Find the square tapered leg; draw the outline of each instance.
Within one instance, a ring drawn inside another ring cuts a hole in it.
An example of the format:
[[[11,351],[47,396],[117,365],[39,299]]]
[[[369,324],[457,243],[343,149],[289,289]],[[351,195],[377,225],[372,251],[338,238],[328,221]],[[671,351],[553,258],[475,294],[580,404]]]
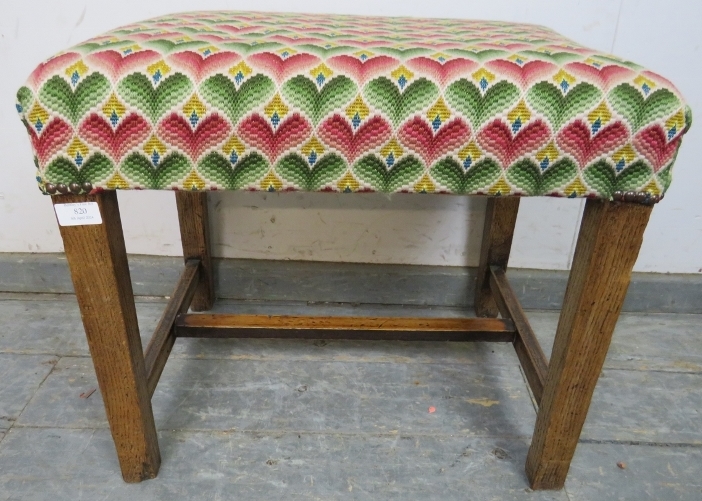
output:
[[[102,224],[74,226],[59,226],[92,358],[124,480],[128,482],[136,482],[157,476],[160,464],[160,456],[150,398],[146,384],[144,361],[116,193],[109,191],[93,195],[64,195],[53,198],[54,204],[85,202],[97,202],[101,214]]]
[[[628,287],[633,266],[638,255],[652,207],[638,204],[587,200],[575,253],[539,410],[535,430],[525,468],[533,489],[559,489],[563,487],[612,336]]]

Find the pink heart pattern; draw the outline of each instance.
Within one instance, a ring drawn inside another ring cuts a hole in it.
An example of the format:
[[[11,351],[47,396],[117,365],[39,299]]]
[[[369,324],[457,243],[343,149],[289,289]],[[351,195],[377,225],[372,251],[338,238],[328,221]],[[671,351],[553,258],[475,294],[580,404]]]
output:
[[[450,60],[443,63],[427,57],[417,57],[406,62],[407,67],[421,75],[427,76],[443,85],[447,82],[455,80],[461,76],[473,72],[480,64],[471,60],[459,58]]]
[[[284,58],[274,53],[266,52],[253,55],[249,57],[250,65],[264,70],[270,75],[279,83],[285,80],[292,75],[303,73],[319,63],[319,58],[310,54],[294,54]]]
[[[581,120],[577,120],[563,129],[557,136],[557,144],[562,150],[572,155],[578,163],[581,169],[585,168],[593,160],[606,154],[613,154],[615,150],[623,146],[627,142],[628,130],[622,122],[614,122],[601,129],[593,136],[590,127]]]
[[[193,75],[199,83],[203,78],[219,71],[227,69],[239,60],[240,56],[231,52],[223,52],[215,53],[205,58],[201,54],[191,51],[184,51],[173,54],[168,58],[168,62],[173,64],[174,67],[180,69],[186,74]]]
[[[60,150],[67,145],[72,136],[73,132],[72,127],[60,118],[53,118],[43,129],[39,136],[33,127],[27,127],[32,145],[40,164],[44,164]]]
[[[103,73],[107,74],[112,82],[115,82],[122,76],[153,63],[162,58],[157,52],[150,50],[144,50],[131,53],[127,55],[123,55],[119,52],[112,50],[106,50],[85,56],[88,66],[94,66],[100,69]]]
[[[460,118],[456,118],[445,124],[434,133],[432,127],[418,115],[402,126],[398,133],[398,138],[403,145],[411,149],[421,156],[427,166],[432,165],[437,158],[454,150],[467,143],[470,136],[470,129],[467,123]]]
[[[318,130],[319,137],[327,144],[341,152],[350,163],[354,162],[361,153],[369,152],[378,147],[390,139],[392,133],[390,125],[380,116],[371,117],[362,124],[355,133],[350,123],[339,114],[335,114],[321,124]]]
[[[83,121],[79,129],[79,135],[89,143],[100,148],[118,163],[128,151],[142,143],[148,136],[151,128],[148,122],[142,117],[135,113],[131,113],[122,119],[114,130],[110,123],[98,113],[92,113],[87,119]]]
[[[311,125],[299,113],[295,113],[279,124],[275,131],[270,122],[260,115],[255,114],[243,120],[237,130],[238,135],[247,143],[257,148],[265,154],[271,163],[275,162],[283,152],[294,149],[310,136],[312,129]]]
[[[200,121],[194,130],[189,121],[177,113],[172,113],[158,125],[158,135],[164,140],[175,145],[187,154],[193,162],[197,161],[203,152],[224,141],[231,132],[231,126],[228,121],[216,113],[211,114]]]
[[[497,157],[503,168],[509,167],[514,161],[523,156],[534,153],[546,144],[550,135],[549,129],[543,121],[536,120],[521,128],[518,133],[513,135],[512,130],[502,119],[496,119],[483,128],[477,137],[478,144],[484,149]]]
[[[666,166],[673,160],[682,136],[678,135],[672,141],[668,142],[666,133],[660,125],[655,125],[639,132],[633,139],[633,145],[636,150],[648,160],[653,167],[655,173]]]
[[[358,58],[347,55],[342,55],[329,58],[326,62],[333,69],[343,74],[345,73],[351,75],[353,79],[361,84],[363,84],[372,78],[385,72],[389,72],[399,64],[399,60],[386,56],[380,56],[372,57],[363,61]]]

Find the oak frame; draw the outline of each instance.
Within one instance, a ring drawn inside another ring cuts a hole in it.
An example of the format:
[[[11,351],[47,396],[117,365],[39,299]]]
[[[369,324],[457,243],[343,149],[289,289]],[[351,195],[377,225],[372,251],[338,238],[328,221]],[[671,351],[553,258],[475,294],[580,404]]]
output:
[[[100,225],[60,226],[72,278],[124,480],[132,483],[157,476],[160,456],[150,400],[177,337],[238,337],[302,339],[379,339],[512,342],[539,409],[534,435],[526,463],[526,474],[533,489],[562,489],[622,305],[652,207],[640,204],[589,199],[587,201],[550,363],[546,358],[507,279],[506,272],[519,205],[519,197],[488,197],[475,297],[477,319],[339,317],[187,314],[188,309],[205,312],[214,304],[214,269],[211,263],[207,192],[176,192],[185,267],[146,351],[142,352],[116,192],[106,191],[92,194],[52,196],[53,203],[97,202],[103,220]]]

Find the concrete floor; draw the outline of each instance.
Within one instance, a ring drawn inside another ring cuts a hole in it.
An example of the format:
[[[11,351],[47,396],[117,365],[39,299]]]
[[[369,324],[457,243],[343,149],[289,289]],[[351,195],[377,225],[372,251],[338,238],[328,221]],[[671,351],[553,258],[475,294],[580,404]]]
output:
[[[74,296],[4,294],[0,302],[0,500],[44,500],[315,499],[490,500],[702,500],[702,316],[630,313],[622,316],[563,492],[532,492],[522,471],[536,413],[512,346],[504,344],[218,340],[178,340],[153,399],[163,461],[159,478],[134,485],[122,483],[99,392],[97,387]],[[460,316],[462,312],[450,309],[228,302],[217,306],[222,311],[257,313],[291,313]],[[137,307],[145,343],[163,310],[164,300],[139,299]],[[529,317],[548,354],[556,327],[557,312],[530,312]]]

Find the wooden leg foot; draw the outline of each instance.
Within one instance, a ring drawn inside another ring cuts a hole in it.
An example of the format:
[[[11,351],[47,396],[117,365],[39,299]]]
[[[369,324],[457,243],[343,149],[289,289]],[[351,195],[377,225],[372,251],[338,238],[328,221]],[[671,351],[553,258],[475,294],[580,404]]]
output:
[[[109,191],[94,195],[66,195],[53,197],[54,204],[85,202],[97,202],[103,222],[97,225],[59,226],[90,350],[124,480],[129,483],[156,477],[160,466],[160,456],[150,398],[147,389],[143,355],[116,193]]]
[[[550,362],[533,438],[526,464],[526,471],[532,489],[559,489],[563,487],[591,400],[629,284],[631,272],[637,257],[651,210],[650,206],[588,199],[586,206]]]

